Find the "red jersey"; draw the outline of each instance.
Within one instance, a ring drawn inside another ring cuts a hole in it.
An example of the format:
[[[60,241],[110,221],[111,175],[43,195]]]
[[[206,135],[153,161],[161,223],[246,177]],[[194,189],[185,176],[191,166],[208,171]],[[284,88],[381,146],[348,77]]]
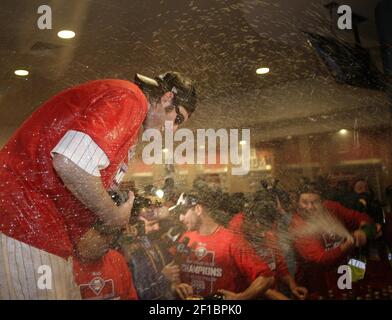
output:
[[[279,281],[279,279],[289,275],[288,267],[287,266],[286,261],[281,250],[278,237],[274,231],[270,230],[260,235],[259,243],[256,244],[255,249],[257,253],[263,260],[267,262],[270,268],[274,273],[276,280]]]
[[[257,238],[258,240],[254,247],[257,254],[261,257],[263,261],[267,262],[276,279],[277,280],[289,274],[288,268],[285,259],[281,250],[278,237],[275,231],[271,230],[263,233]],[[232,219],[229,223],[228,228],[236,233],[243,233],[244,213],[237,213]]]
[[[122,300],[136,300],[138,299],[136,291],[132,281],[132,277],[124,257],[118,252],[114,250],[110,250],[100,260],[94,263],[82,264],[74,257],[74,264],[73,264],[75,280],[80,289],[82,299],[97,300],[105,300],[109,299]]]
[[[96,220],[96,216],[68,191],[54,170],[52,163],[51,151],[70,129],[88,134],[109,158],[110,164],[100,172],[104,187],[109,188],[119,169],[124,168],[123,163],[127,163],[128,151],[135,142],[140,128],[147,112],[147,101],[141,90],[133,83],[121,80],[98,80],[77,86],[60,93],[45,103],[24,122],[0,152],[0,232],[35,247],[65,258],[71,255],[72,247]]]
[[[223,227],[219,227],[212,235],[201,235],[197,232],[186,232],[181,238],[188,237],[191,250],[190,254],[182,259],[181,266],[181,281],[192,285],[195,295],[205,296],[214,293],[219,289],[223,289],[238,293],[244,291],[258,276],[266,276],[268,277],[273,275],[266,262],[261,259],[242,236],[238,235]]]
[[[310,293],[324,293],[331,289],[336,288],[338,276],[337,271],[337,267],[342,264],[347,264],[347,253],[342,253],[340,245],[346,240],[333,234],[319,234],[321,235],[294,236],[294,246],[298,255],[296,278],[297,282],[301,285],[307,287]],[[324,201],[323,206],[327,209],[329,213],[338,218],[349,231],[353,231],[359,228],[361,224],[370,222],[370,218],[365,214],[343,207],[340,203],[332,201]],[[295,235],[303,228],[307,226],[306,222],[298,213],[293,216],[291,227],[291,233]]]
[[[231,220],[229,222],[227,228],[232,231],[236,233],[243,233],[243,229],[244,217],[245,219],[244,214],[243,212],[238,212],[240,213],[235,214]]]

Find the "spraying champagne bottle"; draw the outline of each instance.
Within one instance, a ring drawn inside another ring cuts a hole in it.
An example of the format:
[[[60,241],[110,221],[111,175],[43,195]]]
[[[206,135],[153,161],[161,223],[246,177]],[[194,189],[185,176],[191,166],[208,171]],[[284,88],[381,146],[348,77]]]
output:
[[[360,247],[356,249],[356,253],[349,259],[348,264],[350,266],[352,274],[352,282],[356,282],[360,280],[364,279],[366,271],[367,261],[366,255]],[[377,232],[376,224],[367,224],[360,227],[361,231],[365,232],[367,244],[375,240]],[[358,247],[357,243],[354,244]]]

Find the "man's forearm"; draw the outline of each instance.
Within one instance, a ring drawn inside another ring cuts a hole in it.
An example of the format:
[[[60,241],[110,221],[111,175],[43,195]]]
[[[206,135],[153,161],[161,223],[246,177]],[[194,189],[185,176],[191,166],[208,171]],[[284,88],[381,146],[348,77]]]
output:
[[[53,159],[53,164],[54,168],[68,190],[89,209],[93,212],[103,221],[109,225],[116,225],[115,216],[117,208],[104,188],[100,177],[96,177],[87,173],[63,155],[56,154]]]
[[[285,276],[281,277],[281,281],[285,284],[291,289],[294,287],[296,287],[296,283],[294,279],[290,274],[286,274]]]
[[[273,277],[265,277],[261,276],[257,278],[256,278],[246,290],[238,294],[239,301],[240,300],[251,300],[261,296],[262,295],[272,286],[273,282]]]

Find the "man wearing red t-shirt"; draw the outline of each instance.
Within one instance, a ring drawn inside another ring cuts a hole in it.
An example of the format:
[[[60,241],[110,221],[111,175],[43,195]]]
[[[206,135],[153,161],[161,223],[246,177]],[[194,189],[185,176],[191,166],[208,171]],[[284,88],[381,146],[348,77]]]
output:
[[[264,192],[257,192],[245,208],[243,212],[237,214],[229,221],[229,229],[236,233],[243,234],[261,258],[268,263],[270,268],[274,273],[276,284],[280,283],[285,285],[289,288],[292,295],[297,299],[304,300],[307,296],[307,289],[303,287],[298,286],[293,277],[289,272],[285,259],[283,255],[276,230],[276,221],[278,214],[278,202],[274,195],[266,191]],[[286,295],[279,291],[276,285],[272,288],[267,290],[264,295],[265,298],[273,300],[285,300],[289,299]]]
[[[109,226],[120,226],[128,223],[133,201],[132,193],[127,202],[117,208],[106,191],[117,187],[126,171],[128,161],[134,150],[141,127],[161,129],[165,121],[172,121],[174,130],[188,118],[195,109],[196,101],[195,89],[190,81],[177,73],[170,72],[152,79],[137,74],[136,83],[120,80],[98,80],[77,86],[60,93],[45,103],[25,121],[0,152],[0,245],[3,249],[0,254],[0,282],[8,284],[0,287],[0,299],[67,299],[72,297],[64,287],[73,286],[72,277],[65,278],[72,269],[67,260],[71,256],[73,247],[98,218]],[[38,270],[43,265],[52,266],[53,287],[36,287],[40,277]],[[19,273],[10,272],[15,268]],[[61,264],[66,272],[61,272]]]
[[[365,245],[367,241],[366,235],[361,227],[372,222],[367,215],[344,207],[338,203],[333,201],[322,201],[321,194],[316,184],[307,184],[299,192],[298,207],[298,211],[293,217],[290,230],[294,239],[294,246],[298,255],[296,278],[299,283],[308,288],[314,298],[319,294],[325,294],[329,290],[337,289],[337,280],[339,276],[337,270],[340,265],[346,265],[348,257],[355,247],[361,247]],[[346,232],[347,236],[343,236]]]
[[[272,273],[267,263],[262,260],[243,237],[225,228],[218,222],[225,214],[214,206],[218,201],[212,190],[203,190],[206,197],[199,191],[188,194],[182,194],[176,206],[170,209],[178,213],[180,221],[185,224],[188,230],[182,237],[183,244],[187,239],[188,255],[177,249],[177,258],[180,254],[181,278],[182,283],[176,286],[176,292],[183,300],[193,296],[204,297],[218,293],[223,295],[225,299],[233,299],[244,300],[257,298],[265,292],[273,283]]]
[[[76,253],[73,262],[73,270],[76,282],[80,291],[81,298],[87,300],[137,300],[138,298],[127,263],[123,255],[117,251],[110,249],[110,244],[113,236],[100,234],[99,231],[92,228],[83,236],[81,240],[76,246]]]

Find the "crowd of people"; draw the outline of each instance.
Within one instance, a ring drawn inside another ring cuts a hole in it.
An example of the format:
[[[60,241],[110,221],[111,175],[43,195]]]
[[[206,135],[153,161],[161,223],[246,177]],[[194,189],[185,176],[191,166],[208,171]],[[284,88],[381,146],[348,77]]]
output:
[[[152,185],[135,196],[130,222],[126,227],[118,228],[109,227],[99,221],[82,237],[75,250],[74,272],[76,281],[83,299],[145,299],[149,300],[166,299],[265,299],[276,300],[299,299],[390,299],[392,295],[392,278],[390,221],[387,202],[384,207],[373,196],[366,180],[358,180],[353,185],[353,192],[342,193],[340,188],[330,188],[322,181],[312,182],[303,180],[298,190],[288,192],[278,187],[276,183],[261,182],[259,189],[252,193],[225,193],[218,187],[197,178],[190,191],[167,190],[158,197]],[[351,267],[351,277],[345,279],[346,287],[342,288],[337,285],[342,274],[337,271],[342,264]],[[127,192],[112,193],[112,198],[118,205],[127,200]],[[390,197],[390,187],[386,191]]]
[[[283,190],[275,183],[261,182],[260,188],[249,194],[238,193],[230,194],[200,179],[195,180],[191,190],[176,190],[174,183],[169,183],[163,195],[150,186],[139,192],[135,190],[118,191],[137,146],[138,135],[151,129],[161,132],[168,121],[174,130],[185,124],[197,107],[196,90],[192,80],[177,72],[170,71],[153,78],[137,74],[134,82],[109,79],[91,81],[63,91],[41,105],[14,134],[0,152],[0,299],[227,299],[266,299],[383,298],[392,297],[391,264],[391,226],[392,186],[386,189],[387,202],[384,207],[376,199],[366,181],[360,179],[354,183],[352,193],[343,183],[332,189],[322,178],[314,182],[304,180],[296,190]],[[349,266],[349,276],[340,273],[340,266]]]

